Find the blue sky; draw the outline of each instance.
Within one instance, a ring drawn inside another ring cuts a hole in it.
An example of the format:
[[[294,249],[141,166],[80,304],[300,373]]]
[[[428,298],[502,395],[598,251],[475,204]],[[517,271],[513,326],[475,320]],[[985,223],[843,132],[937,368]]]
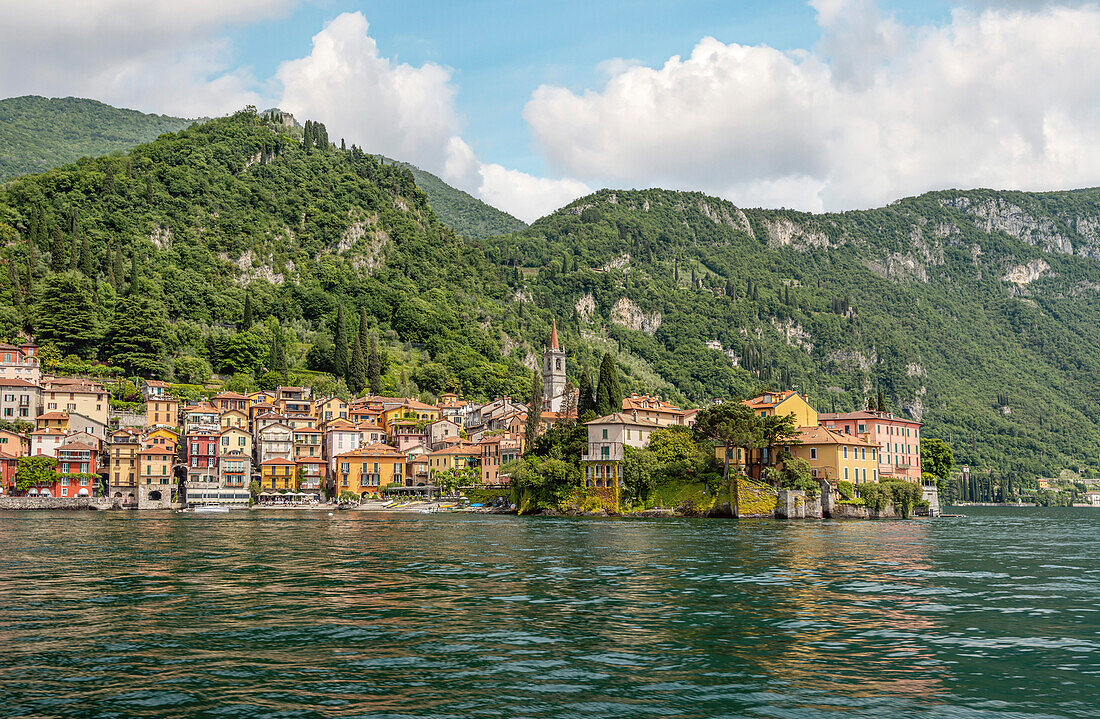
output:
[[[196,117],[226,114],[247,105],[277,106],[327,125],[331,136],[417,165],[528,221],[598,188],[662,187],[703,191],[741,205],[827,211],[876,206],[933,189],[984,187],[1037,190],[1100,186],[1100,3],[1081,0],[687,0],[680,2],[501,2],[359,2],[335,0],[109,0],[0,2],[0,95],[80,96],[150,112]]]
[[[481,158],[538,175],[548,171],[543,157],[531,147],[531,137],[521,113],[533,90],[543,83],[561,84],[577,92],[599,87],[605,79],[604,64],[611,58],[624,58],[657,67],[674,54],[687,55],[698,40],[705,36],[746,45],[764,44],[783,50],[811,49],[821,36],[814,9],[803,0],[710,0],[607,2],[515,2],[484,0],[463,3],[414,0],[403,2],[339,2],[324,0],[299,7],[288,16],[233,30],[231,36],[235,54],[260,77],[270,77],[284,60],[309,54],[311,36],[340,13],[361,11],[370,23],[370,31],[384,55],[417,66],[429,61],[453,68],[457,107],[465,122],[464,136]],[[951,4],[937,0],[880,3],[883,8],[910,24],[941,23],[950,15]]]

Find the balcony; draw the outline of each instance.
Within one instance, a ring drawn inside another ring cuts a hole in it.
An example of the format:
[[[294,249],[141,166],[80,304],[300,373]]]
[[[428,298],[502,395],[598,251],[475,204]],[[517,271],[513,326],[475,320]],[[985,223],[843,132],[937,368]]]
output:
[[[601,442],[589,442],[582,458],[585,461],[620,461],[623,457],[623,442],[603,441]]]

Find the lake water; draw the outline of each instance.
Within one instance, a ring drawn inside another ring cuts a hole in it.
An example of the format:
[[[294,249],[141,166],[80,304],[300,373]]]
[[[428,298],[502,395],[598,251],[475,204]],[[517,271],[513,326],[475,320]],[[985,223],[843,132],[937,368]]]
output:
[[[259,512],[205,516],[152,513],[12,513],[0,515],[0,708],[2,716],[417,717],[1069,717],[1100,716],[1100,510],[966,508],[967,519],[897,522],[553,519],[466,515],[386,515]]]

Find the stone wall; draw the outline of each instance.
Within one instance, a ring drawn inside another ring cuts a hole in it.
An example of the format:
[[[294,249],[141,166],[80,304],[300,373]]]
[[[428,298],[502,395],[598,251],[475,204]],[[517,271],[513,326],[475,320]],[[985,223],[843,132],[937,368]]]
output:
[[[48,497],[5,497],[0,497],[0,510],[86,510],[95,501],[89,497],[76,498]],[[110,505],[104,505],[105,508]]]
[[[767,485],[742,476],[737,478],[737,500],[734,504],[733,515],[740,518],[749,517],[774,517],[777,501],[776,491]]]
[[[835,503],[828,517],[834,519],[874,519],[897,518],[892,503],[888,503],[881,512],[876,512],[863,505],[856,505]]]
[[[779,490],[774,513],[775,517],[781,519],[793,519],[822,518],[822,505],[820,497],[807,497],[804,490]]]
[[[158,509],[170,509],[173,507],[172,502],[172,491],[175,485],[169,484],[151,484],[147,485],[138,485],[138,490],[137,509],[143,510]]]

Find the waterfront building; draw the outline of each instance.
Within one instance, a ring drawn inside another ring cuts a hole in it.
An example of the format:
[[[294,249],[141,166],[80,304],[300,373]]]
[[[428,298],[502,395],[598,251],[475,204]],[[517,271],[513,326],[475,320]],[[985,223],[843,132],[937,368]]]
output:
[[[329,476],[335,475],[336,469],[336,456],[357,449],[361,443],[361,436],[360,429],[350,422],[344,419],[330,420],[326,425],[324,440],[324,455],[327,459],[329,464]]]
[[[326,466],[324,458],[320,456],[304,456],[296,458],[297,474],[299,481],[298,492],[316,494],[320,499],[320,494],[326,487]]]
[[[280,456],[275,456],[260,462],[262,491],[275,492],[283,491],[292,492],[297,490],[297,465],[293,460]]]
[[[0,450],[0,494],[10,496],[15,488],[17,479],[18,457]]]
[[[72,440],[57,447],[57,471],[59,482],[53,496],[62,497],[93,497],[97,492],[99,481],[98,471],[99,467],[99,450],[97,446],[84,442]]]
[[[186,435],[188,449],[187,456],[187,475],[186,479],[189,485],[195,485],[199,483],[204,485],[217,484],[217,459],[219,452],[220,438],[218,432],[206,430],[196,430]]]
[[[307,427],[293,429],[293,459],[297,460],[315,458],[323,462],[323,433],[319,430]]]
[[[489,435],[483,438],[478,444],[481,451],[481,456],[479,464],[481,472],[481,483],[496,485],[506,483],[506,479],[501,476],[499,471],[501,466],[520,457],[522,448],[522,436],[517,434],[502,433]]]
[[[429,446],[427,430],[419,420],[408,418],[406,419],[391,419],[386,428],[386,434],[389,442],[399,451],[404,453],[416,446]]]
[[[337,494],[344,492],[354,492],[363,497],[370,495],[380,495],[382,487],[389,485],[404,486],[405,455],[392,446],[380,443],[362,446],[355,450],[336,456],[335,490]]]
[[[801,427],[798,438],[801,443],[785,447],[793,456],[808,461],[813,478],[827,478],[834,484],[839,481],[846,481],[856,484],[878,482],[878,447],[857,435],[838,432],[825,426]]]
[[[434,479],[437,473],[453,469],[459,471],[469,468],[477,468],[482,451],[477,445],[460,445],[429,452],[427,456],[428,460],[429,476]]]
[[[644,448],[648,445],[651,433],[662,428],[657,423],[639,418],[635,413],[614,413],[586,423],[588,438],[581,461],[585,474],[585,486],[606,495],[618,507],[620,485],[620,464],[624,455],[624,447]]]
[[[275,422],[264,426],[256,433],[256,459],[261,466],[270,459],[279,458],[292,462],[293,452],[293,431],[290,426],[281,422]]]
[[[131,501],[136,501],[136,487],[138,482],[139,462],[139,454],[141,450],[141,433],[133,428],[121,428],[110,433],[107,442],[108,464],[108,496]]]
[[[218,479],[222,497],[227,503],[242,503],[247,504],[250,496],[248,488],[252,478],[252,459],[248,453],[234,449],[220,453],[218,468]]]
[[[880,477],[919,483],[921,478],[920,435],[922,423],[886,412],[866,410],[848,413],[820,413],[821,424],[833,430],[862,437],[879,448],[878,473]]]

